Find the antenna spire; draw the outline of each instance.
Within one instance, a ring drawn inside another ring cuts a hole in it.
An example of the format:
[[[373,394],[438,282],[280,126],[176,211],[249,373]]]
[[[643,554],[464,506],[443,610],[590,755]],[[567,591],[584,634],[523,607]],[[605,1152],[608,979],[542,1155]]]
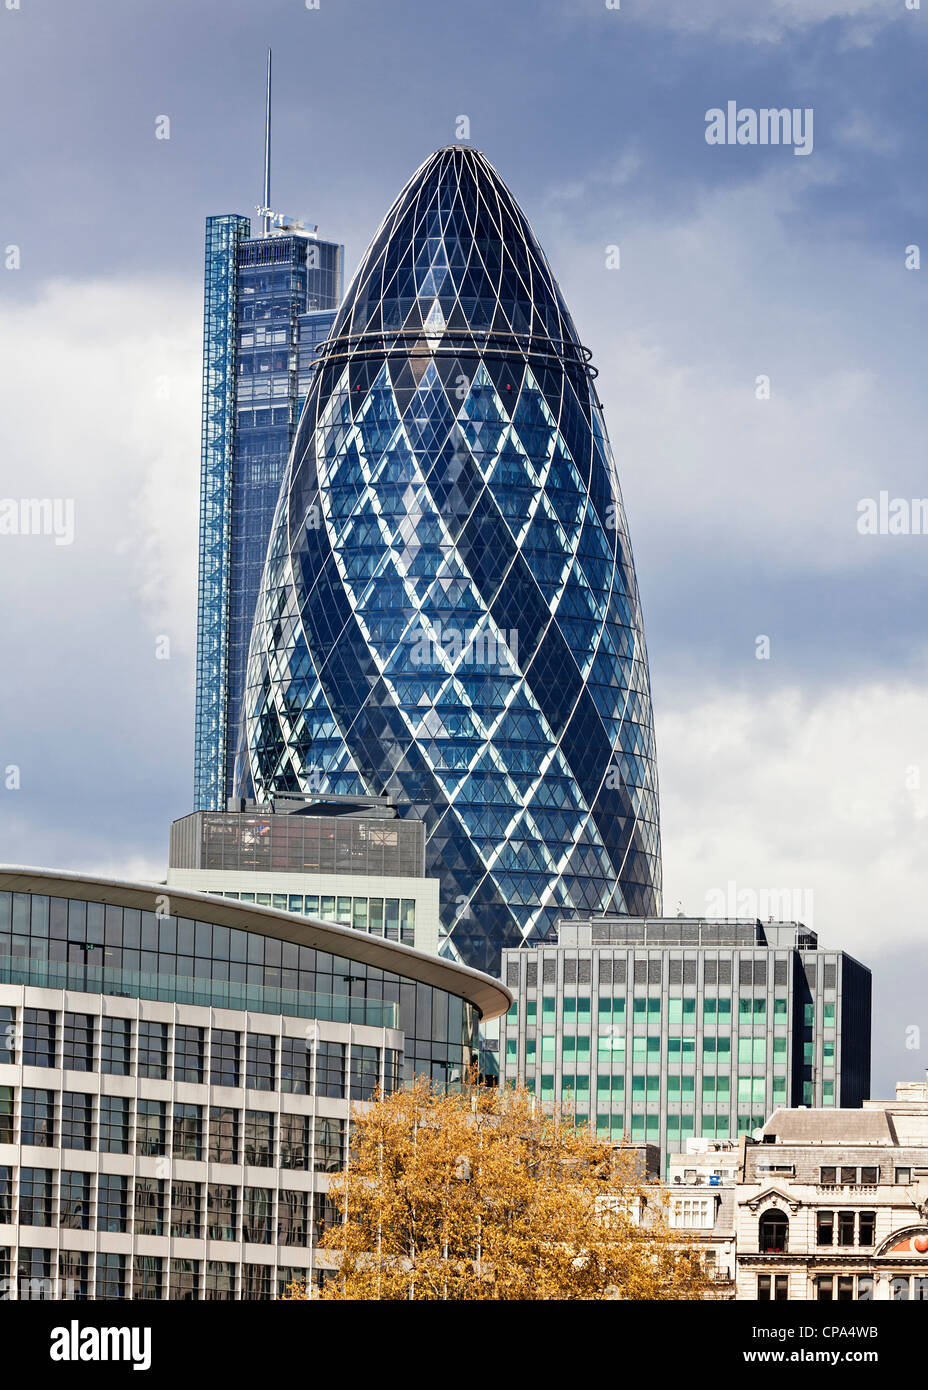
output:
[[[267,55],[266,106],[264,173],[264,236],[268,237],[270,230],[270,171],[271,149],[271,104],[272,82],[272,53],[269,47]]]

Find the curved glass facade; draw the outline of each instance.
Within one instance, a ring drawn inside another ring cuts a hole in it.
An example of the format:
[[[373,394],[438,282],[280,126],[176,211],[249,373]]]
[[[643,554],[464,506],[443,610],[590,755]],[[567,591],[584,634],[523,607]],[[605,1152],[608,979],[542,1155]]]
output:
[[[22,893],[0,892],[0,982],[126,996],[398,1029],[405,1034],[405,1073],[408,1080],[421,1073],[442,1084],[459,1080],[478,1051],[478,1011],[463,998],[418,981],[350,959],[247,930],[239,930],[179,915],[158,917],[152,912],[113,904]]]
[[[455,1088],[475,1054],[480,1009],[493,1018],[512,998],[497,982],[409,949],[327,924],[172,891],[167,903],[153,885],[121,884],[33,870],[0,870],[0,1299],[265,1299],[281,1295],[292,1280],[323,1282],[335,1261],[319,1244],[327,1227],[341,1218],[330,1184],[347,1163],[352,1115],[362,1105],[417,1072]]]
[[[281,490],[251,642],[239,770],[239,790],[260,800],[282,791],[388,795],[427,826],[427,873],[440,877],[445,952],[477,968],[498,970],[502,947],[541,938],[565,911],[652,914],[660,911],[658,796],[647,660],[637,585],[618,480],[588,360],[551,270],[522,211],[484,156],[457,145],[438,151],[414,174],[375,236],[323,346]]]

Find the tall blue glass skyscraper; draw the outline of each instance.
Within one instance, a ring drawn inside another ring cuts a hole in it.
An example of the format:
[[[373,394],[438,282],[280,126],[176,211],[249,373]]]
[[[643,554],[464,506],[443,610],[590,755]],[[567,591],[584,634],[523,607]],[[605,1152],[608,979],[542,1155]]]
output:
[[[207,218],[206,236],[203,411],[195,760],[195,809],[222,810],[234,789],[232,782],[249,640],[275,505],[309,379],[309,365],[317,347],[330,331],[341,294],[342,247],[307,233],[297,225],[253,240],[248,217],[230,215]]]
[[[658,797],[648,669],[637,584],[620,490],[590,364],[550,268],[522,211],[487,160],[471,148],[452,146],[433,154],[407,184],[376,234],[323,346],[281,490],[251,640],[238,792],[263,800],[283,791],[386,795],[427,826],[427,872],[441,878],[442,951],[478,968],[498,969],[502,947],[542,939],[558,917],[575,912],[653,914],[660,912]]]

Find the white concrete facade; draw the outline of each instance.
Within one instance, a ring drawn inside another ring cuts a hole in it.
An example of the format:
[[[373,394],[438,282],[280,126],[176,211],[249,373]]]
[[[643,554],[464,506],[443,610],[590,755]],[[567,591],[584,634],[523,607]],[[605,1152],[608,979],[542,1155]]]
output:
[[[51,1252],[52,1286],[19,1292],[26,1297],[73,1297],[58,1275],[62,1251],[88,1255],[88,1290],[85,1297],[106,1296],[93,1288],[98,1254],[124,1256],[130,1293],[136,1257],[155,1257],[163,1262],[166,1298],[172,1259],[196,1262],[196,1291],[187,1297],[245,1297],[246,1266],[265,1269],[271,1298],[280,1290],[282,1278],[328,1264],[324,1254],[317,1260],[315,1247],[319,1224],[314,1215],[314,1198],[329,1192],[330,1172],[279,1166],[281,1116],[307,1117],[310,1165],[319,1122],[332,1118],[347,1123],[352,1106],[347,1081],[343,1099],[316,1095],[282,1091],[279,1069],[273,1089],[220,1086],[174,1079],[174,1039],[176,1027],[188,1024],[206,1030],[205,1078],[210,1077],[210,1030],[227,1029],[242,1037],[242,1076],[248,1034],[298,1039],[312,1055],[320,1042],[334,1042],[345,1046],[346,1076],[350,1078],[352,1048],[376,1048],[380,1057],[402,1056],[403,1034],[393,1029],[35,987],[0,984],[0,1006],[26,1009],[168,1024],[168,1075],[165,1080],[137,1075],[135,1043],[129,1075],[0,1062],[0,1088],[12,1088],[15,1098],[14,1143],[0,1143],[0,1168],[14,1175],[0,1224],[0,1257],[6,1254],[5,1297],[15,1297],[19,1288],[16,1251],[26,1249]],[[98,1122],[95,1118],[92,1147],[81,1149],[22,1144],[21,1114],[25,1091],[53,1092],[59,1113],[63,1093],[126,1098],[131,1120],[126,1154],[98,1150]],[[274,1115],[275,1159],[269,1166],[209,1161],[209,1107]],[[91,1194],[96,1192],[98,1174],[111,1174],[127,1178],[128,1205],[125,1231],[99,1230],[94,1196],[88,1217],[90,1230],[62,1226],[61,1173],[89,1174]],[[276,1234],[281,1193],[307,1193],[308,1218],[305,1244],[253,1243],[242,1240],[242,1192],[249,1187],[271,1192],[270,1230]],[[22,1173],[35,1170],[52,1173],[53,1201],[50,1224],[30,1225],[19,1223]],[[172,1182],[199,1183],[201,1198],[201,1238],[170,1236]],[[219,1183],[238,1191],[238,1239],[207,1240],[208,1188]],[[171,1147],[173,1109],[180,1104],[201,1106],[203,1159],[174,1158]],[[164,1181],[164,1235],[139,1233],[133,1192],[138,1178]],[[138,1152],[137,1100],[160,1101],[166,1106],[166,1154],[153,1156]],[[208,1276],[212,1264],[233,1266],[231,1292],[209,1292]],[[11,1055],[22,1056],[18,1040]]]

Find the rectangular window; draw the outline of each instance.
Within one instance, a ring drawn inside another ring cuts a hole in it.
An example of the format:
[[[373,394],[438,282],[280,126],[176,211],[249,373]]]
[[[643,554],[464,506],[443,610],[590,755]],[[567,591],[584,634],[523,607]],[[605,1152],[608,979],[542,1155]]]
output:
[[[860,1211],[859,1216],[859,1235],[858,1244],[862,1247],[872,1246],[875,1241],[876,1211]]]
[[[274,1115],[270,1112],[246,1110],[244,1114],[244,1161],[247,1165],[266,1167],[274,1167]]]
[[[208,1155],[210,1162],[236,1164],[240,1161],[239,1110],[226,1106],[210,1106],[209,1111],[209,1124]]]
[[[286,1169],[307,1171],[310,1166],[310,1131],[312,1120],[307,1116],[283,1113],[279,1115],[280,1143],[279,1166]],[[324,1122],[317,1119],[317,1126]]]
[[[311,1094],[312,1086],[312,1044],[308,1038],[294,1038],[285,1036],[281,1038],[281,1080],[280,1087],[282,1091],[297,1094]]]
[[[554,1023],[556,1018],[556,997],[550,996],[544,996],[542,1000],[542,1019],[543,1023]]]
[[[855,1215],[854,1211],[840,1211],[838,1215],[837,1232],[837,1244],[843,1246],[854,1246]]]
[[[377,1090],[379,1083],[379,1071],[380,1053],[378,1048],[370,1046],[353,1045],[350,1050],[350,1100],[370,1100]]]
[[[122,1175],[99,1173],[97,1180],[97,1227],[98,1231],[117,1232],[126,1232],[128,1208],[128,1178]]]
[[[130,1075],[131,1043],[131,1020],[117,1017],[103,1017],[101,1021],[101,1055],[100,1070],[105,1073],[119,1075]]]
[[[273,1195],[271,1190],[266,1188],[246,1187],[243,1190],[243,1241],[250,1243],[270,1244],[272,1239],[271,1220]]]
[[[56,1146],[55,1123],[55,1092],[23,1087],[21,1107],[21,1141],[23,1145],[52,1148]]]
[[[328,1172],[341,1171],[345,1165],[345,1119],[340,1119],[317,1116],[315,1122],[313,1153],[313,1167],[315,1171]]]
[[[246,1086],[251,1089],[266,1091],[274,1090],[276,1085],[276,1038],[272,1035],[251,1033],[247,1035],[246,1056]]]
[[[164,1232],[165,1183],[162,1179],[142,1177],[136,1177],[134,1202],[136,1235],[146,1235],[161,1236]]]
[[[327,1192],[318,1192],[313,1194],[313,1214],[315,1242],[318,1244],[327,1228],[340,1220],[338,1209],[334,1200]]]
[[[345,1098],[345,1045],[340,1043],[321,1041],[316,1048],[316,1094],[328,1098]]]
[[[26,1008],[23,1012],[22,1064],[43,1067],[54,1067],[56,1051],[56,1015],[53,1011]]]
[[[210,1084],[232,1087],[238,1087],[241,1083],[240,1055],[241,1051],[241,1034],[232,1030],[214,1028],[211,1033]]]
[[[310,1194],[304,1191],[296,1191],[281,1189],[278,1199],[278,1243],[282,1245],[297,1246],[307,1246],[310,1240],[310,1219],[309,1202]]]
[[[163,1299],[164,1277],[164,1262],[162,1257],[146,1255],[137,1255],[134,1259],[132,1298],[139,1301]]]
[[[226,1184],[209,1184],[207,1202],[207,1239],[233,1241],[237,1240],[238,1190],[237,1186]]]
[[[242,1278],[241,1299],[251,1301],[270,1300],[271,1294],[271,1281],[272,1265],[266,1265],[247,1263],[242,1266]]]
[[[136,1152],[141,1155],[157,1156],[166,1154],[166,1103],[161,1101],[139,1099],[137,1103],[136,1132]]]
[[[94,1015],[66,1012],[64,1015],[62,1064],[65,1069],[88,1072],[93,1070]]]
[[[19,1251],[18,1264],[18,1296],[20,1300],[39,1301],[50,1300],[54,1297],[52,1284],[54,1252],[48,1248],[21,1247]]]
[[[168,1051],[168,1024],[140,1019],[137,1026],[137,1064],[139,1076],[157,1079],[167,1079]]]
[[[14,1107],[15,1089],[10,1086],[0,1086],[0,1143],[13,1143],[15,1131],[15,1112]]]
[[[817,1244],[821,1246],[825,1245],[829,1246],[833,1244],[834,1232],[834,1212],[830,1210],[818,1210],[817,1215]]]
[[[67,1091],[62,1093],[60,1125],[62,1148],[77,1150],[90,1150],[92,1145],[93,1095]]]
[[[177,1024],[175,1028],[174,1077],[176,1081],[199,1083],[204,1082],[205,1054],[205,1029],[201,1027]]]
[[[61,1250],[58,1257],[59,1295],[61,1299],[72,1301],[87,1301],[90,1297],[89,1255],[85,1252]]]
[[[824,1002],[824,1027],[835,1027],[835,1002]]]
[[[101,1095],[99,1101],[99,1131],[98,1146],[102,1152],[121,1153],[129,1153],[129,1137],[130,1115],[128,1098]]]
[[[62,1228],[85,1230],[90,1229],[91,1185],[91,1177],[89,1173],[63,1170],[60,1177],[59,1223]]]
[[[195,1182],[173,1180],[171,1184],[171,1203],[170,1236],[181,1238],[197,1238],[201,1237],[202,1215],[202,1185]]]
[[[878,1167],[872,1166],[865,1166],[860,1168],[860,1180],[861,1184],[870,1185],[876,1185],[879,1180],[879,1171]]]
[[[200,1269],[200,1261],[187,1259],[172,1258],[170,1262],[170,1300],[175,1301],[194,1301],[198,1299],[199,1293]]]
[[[12,1167],[6,1166],[0,1166],[0,1224],[5,1225],[13,1224],[13,1202]],[[7,1248],[0,1247],[0,1253]]]
[[[127,1280],[126,1276],[127,1256],[120,1254],[98,1252],[96,1259],[96,1286],[95,1299],[100,1300],[124,1300],[127,1295]]]
[[[198,1160],[202,1159],[202,1107],[195,1104],[175,1102],[173,1110],[172,1144],[174,1159],[180,1158]]]
[[[833,1185],[837,1183],[837,1168],[834,1166],[826,1166],[821,1166],[820,1173],[820,1179],[821,1185]]]
[[[224,1262],[208,1261],[206,1267],[204,1301],[231,1301],[235,1299],[235,1265],[231,1262]]]

